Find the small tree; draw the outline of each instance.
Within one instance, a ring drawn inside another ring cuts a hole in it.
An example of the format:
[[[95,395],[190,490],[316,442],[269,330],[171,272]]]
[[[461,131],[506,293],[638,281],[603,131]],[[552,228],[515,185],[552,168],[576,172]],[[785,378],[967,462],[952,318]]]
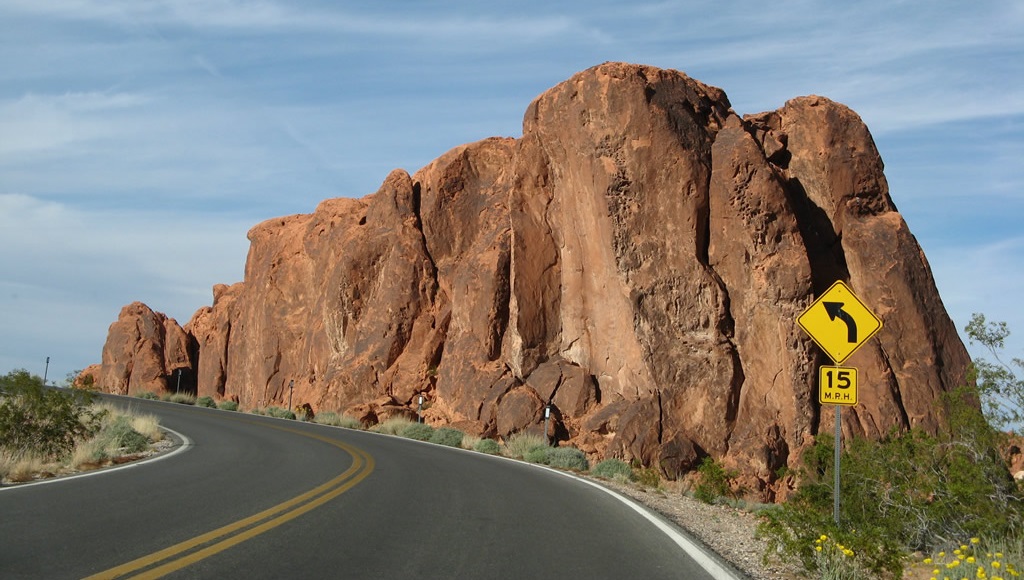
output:
[[[49,458],[57,458],[69,452],[77,440],[90,436],[99,428],[100,417],[93,415],[88,407],[93,399],[92,394],[84,391],[62,391],[44,387],[42,379],[23,369],[17,369],[0,378],[0,446],[17,456],[34,453]]]
[[[1016,376],[1014,369],[1024,372],[1024,360],[1014,357],[1008,364],[1000,354],[1010,333],[1006,322],[988,322],[983,314],[975,313],[965,329],[971,343],[981,344],[991,355],[994,360],[978,359],[973,362],[976,375],[977,386],[985,415],[993,427],[1001,429],[1015,429],[1020,433],[1024,420],[1024,381]]]

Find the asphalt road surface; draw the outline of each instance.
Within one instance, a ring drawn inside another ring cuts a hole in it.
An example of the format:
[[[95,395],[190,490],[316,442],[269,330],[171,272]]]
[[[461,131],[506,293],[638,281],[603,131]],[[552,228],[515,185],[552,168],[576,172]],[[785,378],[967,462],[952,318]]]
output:
[[[137,399],[121,399],[124,403],[160,417],[162,425],[186,437],[181,449],[170,456],[121,469],[33,485],[0,488],[0,578],[338,578],[460,578],[477,579],[568,578],[720,579],[729,573],[713,558],[696,554],[710,572],[691,559],[678,540],[625,503],[596,486],[537,467],[490,456],[357,431]]]

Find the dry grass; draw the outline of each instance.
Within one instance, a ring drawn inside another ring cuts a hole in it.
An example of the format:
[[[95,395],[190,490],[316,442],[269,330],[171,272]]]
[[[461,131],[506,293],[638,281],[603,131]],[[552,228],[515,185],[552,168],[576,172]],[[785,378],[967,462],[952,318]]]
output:
[[[522,459],[531,451],[540,448],[544,448],[548,447],[547,441],[542,436],[529,433],[516,433],[507,439],[504,446],[504,455],[518,459]]]
[[[481,441],[481,437],[474,435],[469,434],[465,434],[461,442],[461,448],[469,450],[474,450],[476,445]]]
[[[159,420],[155,416],[149,415],[134,415],[132,421],[132,428],[136,431],[143,435],[152,442],[161,441],[164,437],[164,433],[160,429]]]
[[[325,411],[315,415],[314,422],[325,425],[336,426],[352,429],[362,429],[363,426],[359,420],[348,415]]]
[[[107,447],[103,442],[95,438],[84,442],[76,446],[67,462],[71,468],[78,470],[93,469],[101,466],[103,458],[107,456]]]
[[[411,425],[415,424],[415,422],[404,417],[391,417],[371,428],[371,430],[380,433],[394,435],[398,435]]]
[[[47,471],[47,463],[41,458],[33,454],[18,456],[5,451],[0,452],[0,481],[16,483],[31,481],[38,474]]]

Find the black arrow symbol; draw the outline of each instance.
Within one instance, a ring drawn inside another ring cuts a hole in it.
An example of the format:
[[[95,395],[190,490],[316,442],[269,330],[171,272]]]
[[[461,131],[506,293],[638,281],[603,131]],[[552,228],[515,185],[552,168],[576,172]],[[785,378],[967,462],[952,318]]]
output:
[[[857,329],[856,322],[850,314],[843,310],[844,303],[834,302],[822,302],[829,316],[830,320],[834,321],[837,317],[841,320],[846,323],[848,330],[848,343],[857,343]]]

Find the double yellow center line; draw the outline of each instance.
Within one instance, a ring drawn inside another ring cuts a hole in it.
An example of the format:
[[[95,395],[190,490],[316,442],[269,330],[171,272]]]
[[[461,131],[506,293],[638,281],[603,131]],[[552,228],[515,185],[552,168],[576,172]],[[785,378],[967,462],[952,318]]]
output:
[[[285,523],[322,505],[353,487],[368,476],[374,470],[374,460],[368,453],[339,441],[315,434],[288,428],[274,426],[273,428],[320,440],[343,450],[353,458],[352,464],[345,472],[308,492],[249,517],[121,565],[90,576],[86,580],[105,580],[124,577],[133,574],[132,578],[141,579],[158,578],[223,551]]]

